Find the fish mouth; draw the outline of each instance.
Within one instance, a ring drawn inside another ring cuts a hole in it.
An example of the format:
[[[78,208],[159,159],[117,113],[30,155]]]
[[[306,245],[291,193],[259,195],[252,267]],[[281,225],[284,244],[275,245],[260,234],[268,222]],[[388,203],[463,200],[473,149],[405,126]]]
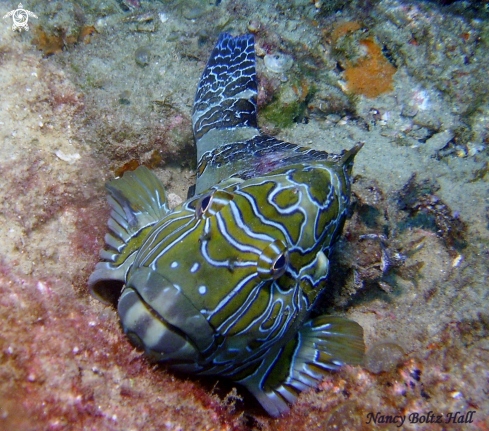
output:
[[[148,356],[157,361],[168,361],[175,359],[182,361],[186,361],[195,360],[198,356],[198,350],[188,335],[179,328],[171,324],[163,317],[147,304],[137,291],[129,287],[124,290],[119,301],[118,307],[118,311],[124,331],[134,346],[145,351]]]
[[[118,310],[124,330],[134,345],[143,349],[152,357],[158,361],[196,361],[201,357],[200,353],[208,349],[214,341],[214,331],[203,315],[194,306],[181,290],[162,275],[148,268],[138,268],[130,277],[128,283],[121,296],[118,306]]]

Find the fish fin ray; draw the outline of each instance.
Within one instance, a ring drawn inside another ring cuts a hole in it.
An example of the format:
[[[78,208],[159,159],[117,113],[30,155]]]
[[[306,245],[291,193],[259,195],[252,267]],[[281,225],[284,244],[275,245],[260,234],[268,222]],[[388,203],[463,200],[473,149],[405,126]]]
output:
[[[125,173],[122,178],[118,178],[110,181],[105,185],[110,194],[109,203],[112,209],[111,215],[127,232],[130,235],[146,227],[155,223],[165,216],[169,211],[164,188],[159,179],[145,166],[140,166],[134,171]],[[119,222],[122,217],[123,223]]]
[[[200,139],[209,131],[215,129],[223,129],[239,127],[249,127],[257,129],[257,84],[255,62],[254,35],[245,35],[234,37],[227,33],[221,33],[214,49],[211,54],[198,85],[194,104],[193,121],[194,134],[198,145]]]
[[[107,183],[106,187],[110,194],[108,200],[111,210],[108,226],[110,231],[105,238],[106,248],[100,251],[100,257],[106,261],[98,263],[88,281],[91,294],[104,303],[113,303],[126,279],[126,275],[133,263],[141,241],[140,237],[169,212],[164,187],[157,177],[146,166],[141,166],[134,171],[124,173],[123,177],[112,180]]]
[[[357,154],[361,149],[364,145],[365,144],[361,142],[357,142],[350,150],[345,150],[341,153],[339,162],[341,166],[345,166],[344,167],[348,173],[348,175],[351,175],[354,159]]]
[[[295,402],[300,392],[317,386],[325,375],[331,370],[335,370],[347,363],[354,365],[362,363],[365,348],[363,338],[363,329],[355,322],[340,317],[328,316],[320,316],[306,322],[294,338],[284,345],[276,355],[267,354],[262,364],[252,375],[248,376],[240,382],[247,387],[271,416],[276,417],[289,411],[289,405]]]

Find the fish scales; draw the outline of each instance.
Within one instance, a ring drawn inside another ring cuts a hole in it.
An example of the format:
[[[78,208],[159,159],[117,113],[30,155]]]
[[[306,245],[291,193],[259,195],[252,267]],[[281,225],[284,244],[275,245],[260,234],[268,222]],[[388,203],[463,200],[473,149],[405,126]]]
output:
[[[246,387],[271,416],[278,416],[288,411],[301,391],[317,386],[326,373],[346,363],[360,364],[364,353],[363,330],[357,323],[337,316],[309,317],[318,296],[325,288],[331,249],[342,230],[350,202],[350,177],[354,158],[361,144],[337,155],[286,142],[260,133],[257,124],[257,84],[253,35],[234,36],[223,33],[212,52],[197,89],[192,120],[198,160],[195,194],[173,210],[169,210],[163,185],[145,166],[107,183],[111,212],[105,249],[88,282],[92,294],[103,302],[116,303],[123,330],[134,345],[143,350],[153,360],[188,373],[226,377]]]

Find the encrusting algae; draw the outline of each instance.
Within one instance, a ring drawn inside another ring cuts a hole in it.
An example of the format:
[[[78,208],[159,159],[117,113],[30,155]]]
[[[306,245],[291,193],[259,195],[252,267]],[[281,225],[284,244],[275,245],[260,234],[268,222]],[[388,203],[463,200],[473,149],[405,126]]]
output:
[[[333,43],[335,43],[342,37],[346,35],[354,32],[360,29],[361,29],[361,27],[359,23],[355,21],[346,21],[340,23],[336,25],[332,33],[331,34],[331,39]]]
[[[37,27],[34,31],[35,36],[32,41],[32,42],[38,49],[43,51],[44,57],[61,53],[64,49],[77,43],[83,42],[86,44],[90,43],[93,36],[97,32],[94,26],[86,25],[69,35],[66,29],[60,29],[52,32],[44,30],[41,26]]]

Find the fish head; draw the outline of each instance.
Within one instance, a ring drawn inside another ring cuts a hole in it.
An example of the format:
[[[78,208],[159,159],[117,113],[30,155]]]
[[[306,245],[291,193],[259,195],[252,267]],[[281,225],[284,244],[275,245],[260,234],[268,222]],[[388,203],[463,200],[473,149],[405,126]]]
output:
[[[114,210],[109,225],[113,233],[126,242],[117,256],[106,252],[103,256],[110,261],[99,263],[90,281],[96,288],[98,282],[113,279],[115,275],[126,284],[117,305],[122,325],[133,344],[142,348],[155,360],[185,366],[184,371],[196,372],[210,362],[235,365],[266,351],[268,347],[296,332],[324,287],[329,265],[327,250],[341,226],[344,210],[341,195],[335,192],[336,175],[332,167],[301,164],[259,177],[220,184],[186,201],[176,208],[159,212],[159,219],[150,227],[147,222],[162,194],[152,198],[151,210],[144,211],[150,198],[144,194],[145,187],[134,188],[136,180],[149,174],[143,169],[128,177],[127,187],[122,179],[111,183],[110,188]],[[111,249],[119,250],[119,243],[110,240]],[[119,229],[123,224],[127,235]]]
[[[221,344],[228,338],[232,340],[229,350],[240,351],[262,337],[281,320],[276,316],[287,308],[285,323],[293,320],[293,311],[299,308],[287,305],[297,300],[291,292],[298,284],[292,275],[287,273],[289,266],[289,250],[286,237],[280,229],[268,225],[255,216],[248,196],[221,188],[214,188],[207,192],[192,198],[170,212],[150,231],[140,249],[127,278],[126,287],[120,298],[118,308],[124,329],[134,344],[145,349],[148,354],[159,361],[205,360],[206,352],[217,342]],[[284,290],[280,289],[279,281],[288,287]]]

